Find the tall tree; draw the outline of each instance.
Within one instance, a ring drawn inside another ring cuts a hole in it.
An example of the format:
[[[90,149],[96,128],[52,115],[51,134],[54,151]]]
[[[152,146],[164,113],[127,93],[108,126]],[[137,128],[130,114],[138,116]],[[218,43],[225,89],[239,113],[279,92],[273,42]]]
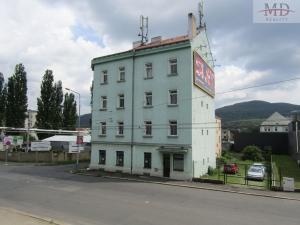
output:
[[[24,123],[26,118],[27,106],[27,77],[26,73],[25,68],[22,64],[17,64],[13,76],[8,79],[6,109],[6,125],[10,127],[24,127]]]
[[[76,108],[77,110],[76,104],[75,97],[73,93],[68,94],[67,92],[65,95],[63,113],[63,128],[69,130],[75,130],[76,126],[77,117]]]
[[[4,77],[2,73],[0,71],[0,126],[4,126],[5,122],[5,118],[6,102],[7,88],[5,83],[4,82]]]
[[[37,105],[38,111],[36,117],[36,122],[35,126],[38,128],[45,129],[51,129],[53,128],[52,124],[53,120],[54,117],[52,113],[53,111],[53,99],[54,99],[53,95],[54,91],[53,82],[54,81],[53,72],[50,70],[46,70],[44,75],[43,78],[41,86],[41,93],[40,98],[37,98]]]
[[[53,120],[53,129],[58,129],[62,128],[63,120],[62,111],[63,97],[64,99],[63,92],[62,83],[63,82],[59,81],[54,85],[53,99],[52,104],[53,102],[52,111],[54,117]]]

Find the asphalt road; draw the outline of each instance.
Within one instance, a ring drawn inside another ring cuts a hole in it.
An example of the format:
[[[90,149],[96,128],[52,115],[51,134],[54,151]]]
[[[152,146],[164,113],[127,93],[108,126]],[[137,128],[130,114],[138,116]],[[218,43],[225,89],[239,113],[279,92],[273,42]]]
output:
[[[264,225],[300,225],[300,202],[294,201],[268,198],[202,190],[197,190],[178,187],[173,187],[155,184],[141,183],[75,175],[67,173],[71,166],[8,166],[0,165],[0,206],[13,208],[45,217],[51,217],[70,224],[77,224],[86,225],[90,224],[105,225],[150,225],[154,224],[169,225],[219,225],[251,225],[255,224]]]

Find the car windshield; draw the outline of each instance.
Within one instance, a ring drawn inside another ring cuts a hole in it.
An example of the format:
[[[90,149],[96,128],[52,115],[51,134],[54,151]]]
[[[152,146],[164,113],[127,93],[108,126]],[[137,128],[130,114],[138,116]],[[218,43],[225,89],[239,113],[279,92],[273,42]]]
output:
[[[259,173],[263,172],[261,171],[263,170],[257,167],[251,167],[249,170],[249,172]]]

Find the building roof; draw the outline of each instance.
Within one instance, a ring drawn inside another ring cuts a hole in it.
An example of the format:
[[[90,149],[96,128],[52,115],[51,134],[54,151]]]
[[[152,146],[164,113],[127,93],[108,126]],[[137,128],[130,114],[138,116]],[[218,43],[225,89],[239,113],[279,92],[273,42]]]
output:
[[[64,142],[76,142],[77,138],[77,136],[73,135],[54,135],[54,136],[41,140],[43,141]],[[90,143],[91,141],[91,136],[89,135],[85,135],[87,136],[83,136],[83,142],[86,143]]]
[[[280,113],[276,112],[274,113],[261,124],[263,126],[277,126],[279,125],[286,126],[290,123],[290,119],[287,118],[281,115]]]
[[[147,43],[143,45],[140,45],[129,50],[113,54],[103,56],[94,58],[91,63],[92,65],[92,70],[94,66],[95,65],[99,63],[128,58],[133,56],[133,54],[138,55],[143,55],[144,51],[144,54],[149,54],[150,51],[145,51],[143,50],[148,50],[152,49],[154,51],[160,51],[160,48],[163,48],[164,50],[169,47],[170,48],[181,45],[184,45],[180,47],[185,47],[189,46],[185,44],[190,43],[190,41],[189,36],[185,35],[181,36],[179,36],[162,40],[155,41]]]
[[[135,48],[132,49],[139,50],[151,48],[159,47],[167,45],[176,44],[182,42],[188,41],[189,39],[190,38],[186,35],[182,35],[184,36],[179,36],[171,38],[169,38],[164,40],[158,41],[147,43],[143,45],[139,46]]]

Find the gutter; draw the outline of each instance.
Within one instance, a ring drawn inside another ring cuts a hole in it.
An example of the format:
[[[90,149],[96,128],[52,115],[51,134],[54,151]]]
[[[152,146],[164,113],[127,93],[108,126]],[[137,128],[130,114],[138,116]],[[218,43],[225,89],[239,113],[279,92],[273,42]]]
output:
[[[133,151],[134,133],[134,93],[135,75],[135,54],[136,52],[134,48],[132,51],[132,104],[131,121],[132,124],[131,129],[131,144],[130,142],[131,150],[130,148],[131,154],[131,163],[130,167],[131,175],[133,172]]]

